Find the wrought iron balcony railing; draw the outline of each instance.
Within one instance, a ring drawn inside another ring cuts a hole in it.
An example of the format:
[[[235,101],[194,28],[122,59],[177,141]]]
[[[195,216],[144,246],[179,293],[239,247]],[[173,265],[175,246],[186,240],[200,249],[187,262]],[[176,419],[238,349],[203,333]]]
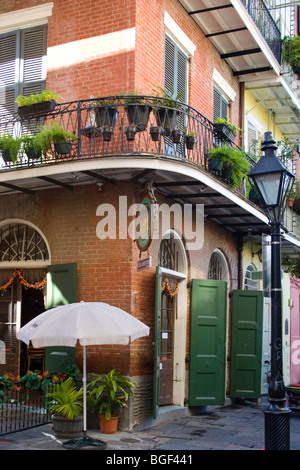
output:
[[[281,64],[281,49],[282,45],[281,38],[281,33],[267,7],[263,0],[241,0],[247,10],[250,16],[254,22],[268,45],[274,56],[279,64]]]
[[[62,161],[79,160],[115,156],[121,157],[131,155],[165,157],[193,163],[220,177],[219,173],[209,168],[208,161],[208,150],[220,143],[220,138],[212,122],[192,107],[165,98],[146,96],[111,96],[111,97],[92,99],[56,104],[51,111],[35,110],[30,114],[29,108],[25,109],[26,115],[17,115],[0,122],[0,151],[1,149],[1,136],[9,134],[22,139],[16,162],[5,161],[1,171],[9,171],[17,168],[40,167],[44,165],[57,164]],[[58,148],[55,138],[59,126],[73,135],[67,139],[69,148]],[[254,162],[246,153],[245,155],[251,166]],[[229,141],[230,145],[238,147],[234,142]],[[5,150],[1,155],[5,160]],[[34,139],[34,146],[32,142],[30,136]]]

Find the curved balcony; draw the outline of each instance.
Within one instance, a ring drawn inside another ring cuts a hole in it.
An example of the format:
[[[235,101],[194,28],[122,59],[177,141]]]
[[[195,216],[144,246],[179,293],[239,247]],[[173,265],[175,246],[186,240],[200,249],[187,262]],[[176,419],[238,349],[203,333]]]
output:
[[[56,104],[50,112],[41,109],[30,112],[29,107],[24,115],[16,115],[12,119],[0,122],[0,136],[10,134],[15,137],[23,139],[16,162],[6,161],[2,167],[2,171],[43,165],[58,164],[63,161],[108,157],[137,156],[149,156],[173,159],[193,163],[220,178],[219,173],[209,168],[208,161],[208,150],[217,145],[224,139],[232,146],[239,147],[228,137],[220,137],[212,122],[192,107],[163,97],[143,96],[114,96]],[[41,129],[50,129],[53,123],[62,127],[74,136],[67,138],[69,148],[60,150],[54,141],[54,136],[48,138],[47,147],[43,141],[41,152],[37,155],[31,152],[25,137],[32,136],[39,138]],[[254,162],[246,153],[245,155],[251,166]],[[2,156],[5,161],[5,152],[2,150]]]

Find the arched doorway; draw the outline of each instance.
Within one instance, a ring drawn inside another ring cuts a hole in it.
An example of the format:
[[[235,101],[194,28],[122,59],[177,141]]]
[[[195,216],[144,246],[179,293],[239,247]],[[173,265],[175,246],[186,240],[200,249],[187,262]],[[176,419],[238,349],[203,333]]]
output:
[[[217,249],[215,249],[212,254],[210,260],[208,270],[208,279],[217,280],[222,280],[227,282],[228,288],[229,286],[230,277],[229,274],[229,269],[227,261],[224,255],[221,250]]]
[[[16,340],[16,334],[19,328],[44,310],[44,288],[46,284],[46,277],[47,267],[50,263],[50,253],[49,246],[42,232],[32,223],[19,219],[10,219],[0,222],[0,333],[2,344],[5,350],[5,360],[0,366],[0,375],[8,372],[18,375],[25,373],[28,365],[28,352],[26,346]],[[38,361],[33,367],[41,370],[42,361]]]
[[[168,295],[168,293],[162,293],[161,304],[160,356],[159,393],[159,405],[176,405],[183,406],[185,397],[185,364],[186,342],[187,300],[186,278],[187,276],[187,259],[185,250],[181,239],[175,230],[169,230],[164,236],[160,244],[158,259],[158,264],[162,270],[162,279],[167,281],[172,294],[177,293],[174,295]]]

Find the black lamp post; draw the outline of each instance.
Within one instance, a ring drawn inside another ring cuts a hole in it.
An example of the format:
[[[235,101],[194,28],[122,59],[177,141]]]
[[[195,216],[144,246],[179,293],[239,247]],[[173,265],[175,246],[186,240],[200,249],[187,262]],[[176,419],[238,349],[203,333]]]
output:
[[[271,240],[271,379],[268,392],[269,396],[269,405],[265,412],[265,450],[289,450],[290,442],[290,409],[286,406],[285,389],[282,368],[282,302],[281,279],[281,225],[288,195],[294,180],[294,176],[280,161],[276,156],[277,142],[273,138],[271,132],[266,132],[262,144],[263,155],[248,175],[261,197],[262,206],[269,220]]]

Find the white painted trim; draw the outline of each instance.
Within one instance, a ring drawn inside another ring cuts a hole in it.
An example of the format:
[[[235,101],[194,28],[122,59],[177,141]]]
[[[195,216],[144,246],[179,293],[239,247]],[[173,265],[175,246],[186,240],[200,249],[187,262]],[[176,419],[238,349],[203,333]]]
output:
[[[264,129],[264,126],[254,117],[252,113],[249,112],[247,115],[247,119],[249,122],[258,132],[263,133]]]
[[[233,6],[250,33],[257,43],[268,61],[270,65],[274,70],[277,76],[279,76],[281,72],[281,66],[274,57],[269,48],[269,47],[261,35],[245,8],[241,1],[242,0],[230,0]]]
[[[234,90],[228,83],[223,76],[219,73],[217,69],[213,69],[213,80],[215,83],[216,87],[220,89],[225,96],[231,101],[233,102],[236,96],[236,92]]]
[[[23,29],[31,27],[38,26],[43,24],[47,24],[48,18],[52,16],[52,12],[54,5],[53,1],[46,4],[14,11],[7,13],[0,14],[0,34],[6,33],[18,29]]]
[[[32,267],[33,268],[45,267],[51,264],[51,252],[49,244],[47,239],[42,231],[36,225],[29,221],[24,219],[18,218],[12,218],[8,219],[0,220],[0,229],[6,225],[13,224],[23,224],[29,226],[38,232],[46,244],[49,256],[49,259],[44,261],[31,261],[33,260],[18,262],[20,261],[4,262],[0,262],[0,268],[11,268],[14,264],[17,267],[28,268]]]
[[[164,19],[164,24],[167,30],[167,34],[176,42],[180,44],[180,46],[188,56],[194,56],[196,48],[195,44],[193,43],[180,27],[167,12],[165,12]]]

